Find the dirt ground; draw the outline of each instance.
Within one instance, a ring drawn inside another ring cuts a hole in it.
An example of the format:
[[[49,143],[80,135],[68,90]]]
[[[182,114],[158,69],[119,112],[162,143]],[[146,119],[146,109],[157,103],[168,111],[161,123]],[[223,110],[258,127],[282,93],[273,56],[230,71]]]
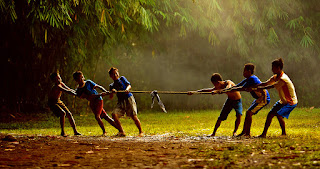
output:
[[[70,136],[66,137],[56,136],[38,136],[16,135],[8,135],[0,133],[0,152],[0,168],[70,168],[101,168],[171,168],[244,168],[251,167],[256,168],[272,166],[280,168],[279,159],[271,158],[271,156],[263,152],[254,152],[246,156],[233,159],[230,154],[233,156],[234,145],[240,144],[249,146],[255,139],[233,139],[229,137],[217,137],[213,138],[201,137],[175,137],[167,135],[162,135],[139,137],[124,137],[120,138],[110,137],[78,136]],[[295,164],[289,163],[282,163],[287,168]],[[226,154],[221,157],[221,153]],[[290,157],[295,158],[295,156],[288,156]]]

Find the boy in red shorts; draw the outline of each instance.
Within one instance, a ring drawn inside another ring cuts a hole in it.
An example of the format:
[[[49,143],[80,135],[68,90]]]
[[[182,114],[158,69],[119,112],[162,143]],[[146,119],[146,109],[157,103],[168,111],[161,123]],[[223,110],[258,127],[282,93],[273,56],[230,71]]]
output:
[[[106,134],[105,128],[101,118],[105,119],[105,120],[117,129],[117,128],[113,119],[109,117],[103,108],[103,100],[101,96],[103,96],[109,93],[109,92],[99,85],[90,80],[85,80],[83,73],[80,71],[76,71],[73,75],[74,80],[78,83],[78,87],[76,90],[76,94],[81,98],[86,98],[89,102],[90,100],[90,107],[95,116],[95,118],[97,121],[103,132],[103,136],[107,135]],[[95,88],[98,88],[104,92],[105,93],[100,94],[99,95]]]

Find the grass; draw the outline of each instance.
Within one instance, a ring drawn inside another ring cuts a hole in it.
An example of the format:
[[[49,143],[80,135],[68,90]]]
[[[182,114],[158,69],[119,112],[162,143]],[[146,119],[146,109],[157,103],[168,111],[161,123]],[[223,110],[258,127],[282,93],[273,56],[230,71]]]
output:
[[[303,168],[318,168],[320,165],[320,109],[296,108],[291,114],[289,119],[285,119],[288,137],[280,137],[281,131],[277,118],[274,118],[267,135],[267,139],[241,139],[239,143],[237,139],[230,142],[226,141],[221,143],[208,144],[204,147],[200,144],[197,148],[187,154],[189,158],[206,160],[192,164],[193,166],[206,166],[209,168]],[[169,113],[155,112],[142,112],[138,115],[144,131],[146,135],[156,135],[167,134],[178,137],[191,136],[201,136],[211,134],[216,121],[220,113],[218,110],[203,110],[201,111],[169,111]],[[0,123],[0,133],[10,133],[34,135],[60,135],[59,119],[50,114],[43,114],[42,116],[26,122],[22,122]],[[79,130],[83,135],[90,136],[100,136],[102,133],[100,128],[94,118],[93,114],[74,115]],[[254,137],[262,132],[268,111],[264,109],[253,117],[253,121],[251,133]],[[235,113],[233,110],[227,120],[223,122],[217,132],[217,136],[231,136],[234,127]],[[120,119],[128,136],[137,136],[138,130],[131,119],[127,118]],[[108,135],[111,136],[118,132],[105,121],[104,122]],[[72,134],[72,128],[66,119],[66,130],[67,134]],[[243,116],[238,132],[239,134],[242,130],[244,116]],[[190,168],[190,165],[186,165],[185,168]]]
[[[142,128],[146,135],[170,134],[176,136],[201,136],[211,134],[216,121],[220,113],[220,110],[203,110],[199,111],[169,111],[168,113],[158,112],[141,112],[138,116],[142,124]],[[311,139],[320,139],[320,109],[316,109],[296,108],[290,115],[289,119],[285,119],[287,132],[288,136],[292,138]],[[44,114],[36,120],[32,120],[25,122],[0,123],[0,132],[5,133],[27,134],[40,135],[59,135],[60,133],[59,119],[50,114]],[[94,117],[93,114],[85,114],[83,115],[74,115],[78,130],[84,135],[95,136],[103,134]],[[262,109],[257,115],[253,116],[253,120],[251,132],[252,136],[258,135],[262,132],[268,111],[267,109]],[[234,127],[235,113],[233,110],[227,120],[222,122],[220,127],[217,132],[216,136],[231,136]],[[121,122],[126,133],[130,136],[135,136],[138,134],[138,130],[131,119],[122,117]],[[274,118],[268,132],[267,136],[276,137],[281,134],[281,130],[277,118]],[[108,135],[113,135],[118,132],[104,120],[105,127]],[[72,134],[72,130],[67,119],[66,120],[65,127],[67,134]],[[242,120],[237,133],[241,133],[242,129],[245,115],[243,115]]]

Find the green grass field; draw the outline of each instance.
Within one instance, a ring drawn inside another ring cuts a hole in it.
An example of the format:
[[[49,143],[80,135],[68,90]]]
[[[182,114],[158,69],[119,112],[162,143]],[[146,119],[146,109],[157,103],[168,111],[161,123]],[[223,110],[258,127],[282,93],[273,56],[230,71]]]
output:
[[[218,142],[214,139],[209,139],[212,141],[202,145],[201,140],[196,143],[197,147],[186,148],[187,154],[180,153],[179,156],[204,160],[193,164],[195,166],[206,166],[214,168],[318,168],[320,165],[320,129],[320,109],[296,108],[291,114],[290,118],[285,120],[287,129],[288,137],[280,137],[281,131],[278,120],[274,118],[268,133],[267,138],[263,139],[254,138],[250,139],[243,138],[225,139],[227,137],[217,137]],[[177,137],[200,136],[211,134],[216,121],[220,112],[216,110],[214,111],[169,111],[169,113],[155,112],[142,112],[138,115],[141,121],[145,134],[149,136],[166,134]],[[29,121],[25,122],[0,123],[0,133],[7,134],[12,133],[24,135],[52,136],[56,136],[60,134],[59,119],[51,115],[45,114],[40,117],[36,117]],[[100,136],[102,133],[92,113],[87,115],[75,115],[75,119],[78,127],[79,132],[86,136]],[[252,132],[252,136],[260,135],[263,129],[268,110],[263,110],[253,117]],[[217,132],[217,136],[231,136],[234,127],[235,113],[234,110],[229,116],[227,120],[223,122]],[[130,136],[136,136],[138,131],[132,120],[124,117],[121,121],[125,131]],[[109,136],[115,135],[118,132],[106,122],[104,122]],[[72,135],[72,130],[67,120],[66,122],[66,130],[67,134]],[[242,131],[244,116],[243,118],[238,133]],[[184,167],[181,168],[190,168],[190,163]]]
[[[211,134],[216,121],[220,112],[219,110],[206,110],[201,111],[169,111],[168,113],[158,112],[141,112],[138,116],[141,122],[143,131],[148,135],[168,134],[176,136],[201,136]],[[320,139],[320,109],[296,108],[290,115],[289,119],[285,119],[288,137],[306,139]],[[5,133],[27,134],[36,135],[59,135],[60,133],[59,119],[51,114],[44,114],[42,116],[26,122],[0,123],[0,132]],[[75,120],[79,131],[84,135],[93,136],[97,136],[103,134],[94,117],[90,112],[89,114],[79,115],[74,115]],[[253,118],[251,133],[252,137],[258,135],[262,132],[268,111],[268,109],[263,109],[256,115]],[[234,127],[235,113],[233,110],[227,120],[222,122],[220,127],[217,132],[216,136],[231,136]],[[125,132],[130,136],[134,136],[138,134],[138,131],[132,120],[128,118],[122,118],[121,121]],[[281,130],[277,118],[274,118],[268,132],[268,137],[275,137],[280,136]],[[103,119],[106,128],[107,134],[111,136],[118,132]],[[66,119],[65,127],[67,134],[73,135],[68,119]],[[245,116],[243,115],[242,120],[237,133],[239,134],[242,130],[244,120]]]

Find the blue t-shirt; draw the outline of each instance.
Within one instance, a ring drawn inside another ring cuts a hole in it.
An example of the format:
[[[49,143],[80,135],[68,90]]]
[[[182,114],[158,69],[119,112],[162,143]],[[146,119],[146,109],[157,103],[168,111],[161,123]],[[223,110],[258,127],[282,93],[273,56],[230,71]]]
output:
[[[130,83],[124,76],[121,76],[120,78],[116,80],[112,83],[109,86],[109,90],[111,91],[112,89],[121,90],[125,90]],[[134,95],[130,92],[128,94],[124,93],[117,93],[118,101],[122,101]]]
[[[77,88],[76,90],[77,96],[82,96],[80,95],[84,94],[88,96],[95,94],[99,94],[98,93],[94,88],[96,85],[93,81],[89,80],[88,79],[85,83],[85,86],[81,88]],[[96,97],[100,100],[102,100],[102,97],[100,96],[98,97]]]
[[[245,88],[251,87],[257,85],[261,83],[260,79],[257,76],[253,75],[251,76],[250,77],[243,80],[238,84],[236,85],[239,86],[243,86]],[[253,98],[257,99],[263,96],[263,94],[261,92],[257,91],[251,91],[250,94],[251,94]],[[267,96],[267,100],[271,101],[270,100],[270,96],[267,90],[265,89],[266,90],[262,90],[266,92],[265,95]]]

